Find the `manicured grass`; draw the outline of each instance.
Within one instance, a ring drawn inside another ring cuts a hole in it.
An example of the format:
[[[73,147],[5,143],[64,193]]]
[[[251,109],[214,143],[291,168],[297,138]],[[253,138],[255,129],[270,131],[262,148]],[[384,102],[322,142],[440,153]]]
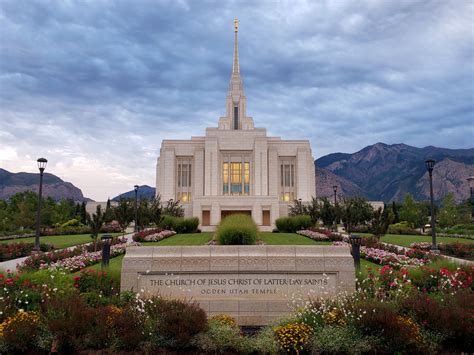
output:
[[[281,233],[263,232],[259,232],[258,239],[262,240],[265,244],[270,245],[329,245],[332,243],[328,241],[315,241],[307,237],[303,236],[293,233]]]
[[[64,235],[48,236],[44,236],[40,237],[40,243],[48,243],[53,244],[56,249],[61,249],[76,245],[92,242],[92,239],[89,234],[81,234],[77,235]],[[20,242],[27,243],[35,243],[35,237],[30,237],[28,238],[22,238],[5,240],[1,240],[0,243],[16,243]],[[123,234],[121,233],[112,233],[114,236]],[[99,234],[100,239],[101,234]]]
[[[142,243],[143,246],[179,246],[204,245],[211,240],[213,236],[213,232],[203,232],[201,233],[177,234],[168,238],[162,240],[158,242],[150,242]]]
[[[110,259],[109,264],[109,266],[103,271],[105,271],[115,280],[119,283],[120,283],[121,272],[124,255],[121,255]],[[102,263],[99,263],[86,267],[86,269],[93,269],[98,271],[102,271],[101,264]],[[79,275],[80,273],[79,271],[73,274],[74,275]]]
[[[258,234],[258,239],[269,245],[330,245],[330,242],[322,241],[315,241],[309,238],[293,233],[282,233],[260,232]],[[214,233],[210,232],[201,232],[203,233],[183,234],[178,234],[158,242],[148,242],[142,244],[145,246],[169,246],[204,245],[212,239]]]
[[[388,234],[382,237],[381,241],[386,243],[393,244],[401,246],[409,247],[410,244],[416,242],[427,242],[431,243],[431,236],[409,235],[400,235]],[[457,242],[461,243],[465,243],[469,244],[474,243],[474,240],[470,239],[445,237],[437,236],[437,243],[444,243],[444,244]],[[362,233],[360,234],[369,236],[371,234]]]
[[[357,276],[359,280],[360,281],[368,277],[368,271],[369,267],[373,272],[377,272],[382,266],[378,264],[373,263],[364,259],[361,259],[360,262],[360,271]]]

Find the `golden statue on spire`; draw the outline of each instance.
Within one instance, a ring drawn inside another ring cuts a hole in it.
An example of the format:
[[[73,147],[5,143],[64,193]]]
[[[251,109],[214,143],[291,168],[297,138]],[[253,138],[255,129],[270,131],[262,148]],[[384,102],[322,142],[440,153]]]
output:
[[[237,32],[238,32],[238,26],[239,22],[237,18],[235,18],[234,21],[234,31]]]

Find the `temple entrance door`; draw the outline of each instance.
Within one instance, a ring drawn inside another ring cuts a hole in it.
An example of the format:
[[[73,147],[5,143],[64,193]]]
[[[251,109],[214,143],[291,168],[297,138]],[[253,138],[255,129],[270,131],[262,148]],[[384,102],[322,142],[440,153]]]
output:
[[[231,215],[238,214],[242,214],[247,215],[251,217],[252,215],[250,210],[225,210],[221,211],[221,219],[223,219],[228,216]]]

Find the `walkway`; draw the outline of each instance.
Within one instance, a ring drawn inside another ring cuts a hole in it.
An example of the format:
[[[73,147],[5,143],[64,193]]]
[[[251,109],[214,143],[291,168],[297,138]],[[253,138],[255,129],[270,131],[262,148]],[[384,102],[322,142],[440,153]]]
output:
[[[0,271],[5,271],[9,270],[11,271],[15,271],[18,265],[24,262],[29,256],[24,256],[26,257],[22,257],[5,261],[1,262],[0,263]],[[127,240],[127,243],[134,241],[132,240],[133,233],[129,233],[131,234],[127,234],[124,236]],[[56,251],[67,249],[75,248],[77,245],[76,246],[72,246],[67,248],[55,250]],[[85,244],[80,244],[83,245],[88,245],[93,243],[87,243]]]

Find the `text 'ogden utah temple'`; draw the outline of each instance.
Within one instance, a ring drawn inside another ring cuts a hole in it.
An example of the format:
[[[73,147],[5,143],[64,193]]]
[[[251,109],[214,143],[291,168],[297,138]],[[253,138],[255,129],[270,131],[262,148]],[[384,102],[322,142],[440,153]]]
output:
[[[283,140],[279,137],[268,137],[264,128],[255,128],[253,118],[246,115],[246,99],[240,74],[238,47],[238,21],[234,20],[234,43],[233,66],[226,102],[226,116],[219,118],[218,128],[207,128],[204,137],[193,137],[189,140],[163,140],[156,168],[156,190],[164,202],[171,199],[180,200],[184,208],[186,217],[199,216],[202,231],[214,230],[222,218],[230,214],[237,213],[250,214],[262,231],[273,230],[276,218],[288,215],[288,205],[294,200],[310,201],[315,194],[315,169],[309,140]]]

